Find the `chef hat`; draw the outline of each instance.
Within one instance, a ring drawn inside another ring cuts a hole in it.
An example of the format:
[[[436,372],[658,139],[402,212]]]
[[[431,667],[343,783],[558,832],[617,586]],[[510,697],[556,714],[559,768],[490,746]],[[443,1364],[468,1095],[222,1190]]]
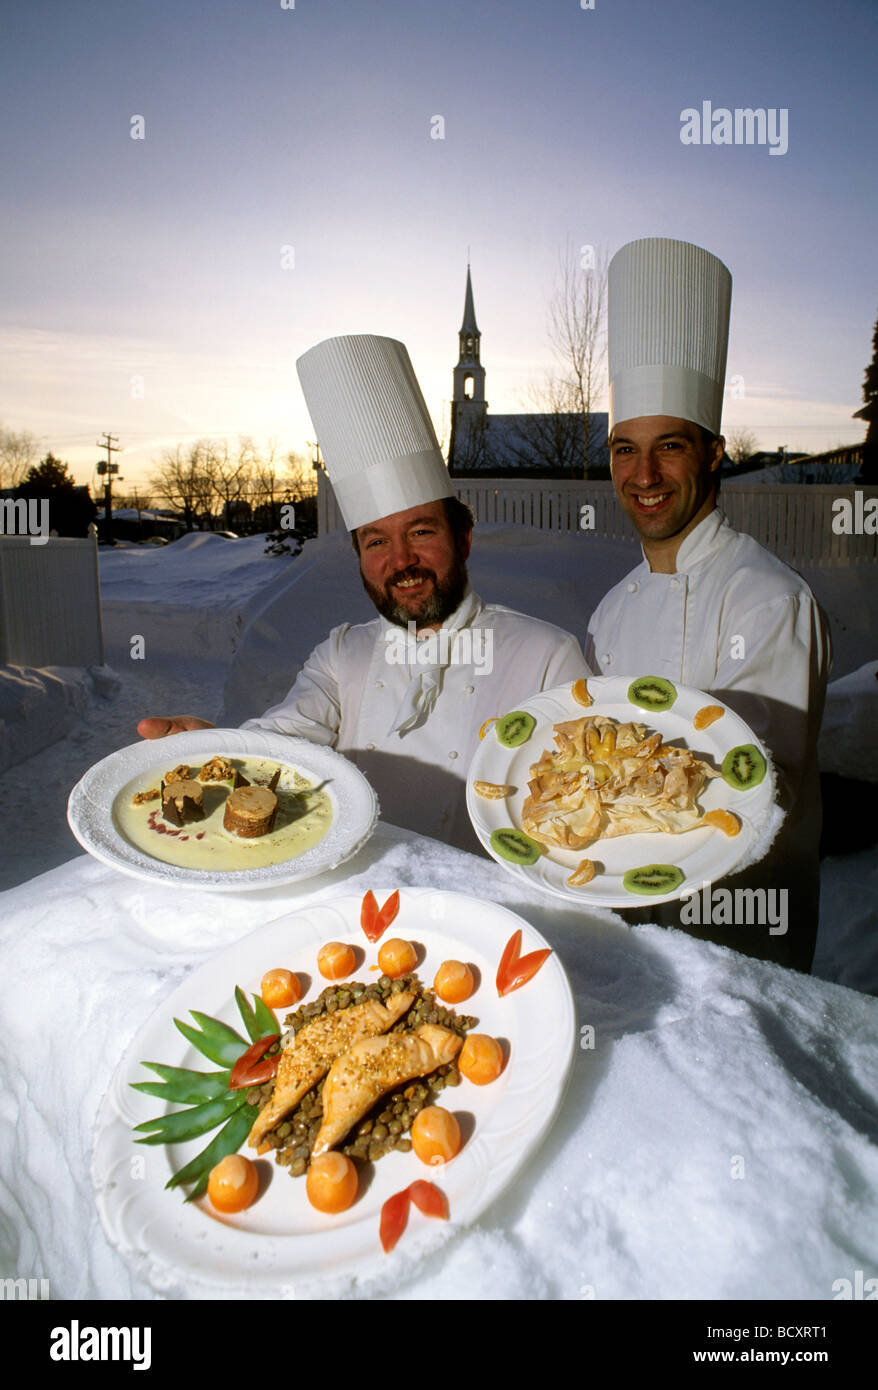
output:
[[[634,240],[621,248],[611,261],[608,276],[609,429],[617,422],[639,417],[661,415],[695,422],[713,434],[720,433],[727,352],[732,283],[729,271],[715,255],[693,244],[664,238]]]
[[[297,371],[340,510],[349,530],[412,507],[450,496],[454,490],[405,345],[395,340],[372,335],[347,335],[324,340],[297,359]]]

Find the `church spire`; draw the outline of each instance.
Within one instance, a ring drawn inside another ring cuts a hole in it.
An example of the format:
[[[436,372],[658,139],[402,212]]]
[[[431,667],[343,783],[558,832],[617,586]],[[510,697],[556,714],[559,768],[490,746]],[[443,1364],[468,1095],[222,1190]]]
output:
[[[480,336],[476,322],[470,270],[468,262],[464,314],[460,332],[462,337],[466,335],[474,337]]]
[[[449,451],[449,468],[453,475],[457,467],[484,466],[488,404],[485,398],[485,370],[480,361],[480,332],[476,322],[470,268],[468,263],[464,314],[459,336],[459,359],[453,373],[453,393],[451,407],[451,433]]]

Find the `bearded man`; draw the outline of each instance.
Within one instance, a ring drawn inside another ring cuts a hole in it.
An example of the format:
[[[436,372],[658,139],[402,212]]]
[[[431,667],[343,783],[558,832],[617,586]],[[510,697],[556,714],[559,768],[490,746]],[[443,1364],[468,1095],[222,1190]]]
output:
[[[284,733],[335,748],[354,762],[377,790],[383,819],[472,851],[480,850],[464,805],[466,777],[484,723],[511,710],[539,690],[572,682],[590,673],[575,637],[555,626],[483,600],[470,588],[466,567],[472,541],[473,513],[450,493],[450,479],[404,344],[371,334],[327,339],[300,358],[296,366],[338,502],[358,556],[363,584],[380,617],[364,624],[342,623],[310,654],[285,700],[242,727]],[[148,739],[210,724],[193,716],[142,720],[137,731]]]

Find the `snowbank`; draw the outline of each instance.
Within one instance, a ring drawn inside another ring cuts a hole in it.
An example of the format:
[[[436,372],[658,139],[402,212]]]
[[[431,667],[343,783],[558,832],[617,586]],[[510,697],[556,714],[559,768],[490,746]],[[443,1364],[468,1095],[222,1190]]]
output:
[[[80,722],[88,718],[96,695],[107,697],[119,689],[119,680],[107,667],[78,668],[58,667],[43,668],[4,666],[0,668],[0,774],[62,739]]]
[[[878,661],[872,661],[829,685],[818,747],[820,770],[852,779],[878,782]]]
[[[123,647],[139,634],[150,656],[202,656],[211,660],[228,659],[236,647],[250,602],[270,589],[296,563],[291,556],[265,556],[265,535],[230,541],[208,532],[185,536],[167,546],[105,549],[100,552],[101,599],[105,642]]]

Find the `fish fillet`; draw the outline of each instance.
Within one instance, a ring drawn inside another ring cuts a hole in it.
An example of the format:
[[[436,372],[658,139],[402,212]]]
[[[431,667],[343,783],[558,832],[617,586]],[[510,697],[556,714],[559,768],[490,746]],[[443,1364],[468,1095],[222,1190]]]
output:
[[[254,1148],[326,1073],[337,1059],[356,1044],[386,1032],[407,1010],[416,998],[413,991],[403,991],[389,997],[386,1006],[373,999],[320,1016],[304,1026],[282,1052],[272,1096],[257,1117],[248,1136],[248,1144]]]
[[[382,1095],[406,1081],[425,1075],[454,1060],[462,1045],[462,1038],[450,1030],[426,1023],[415,1032],[368,1038],[358,1043],[333,1063],[323,1087],[323,1122],[314,1144],[312,1158],[337,1144]]]

